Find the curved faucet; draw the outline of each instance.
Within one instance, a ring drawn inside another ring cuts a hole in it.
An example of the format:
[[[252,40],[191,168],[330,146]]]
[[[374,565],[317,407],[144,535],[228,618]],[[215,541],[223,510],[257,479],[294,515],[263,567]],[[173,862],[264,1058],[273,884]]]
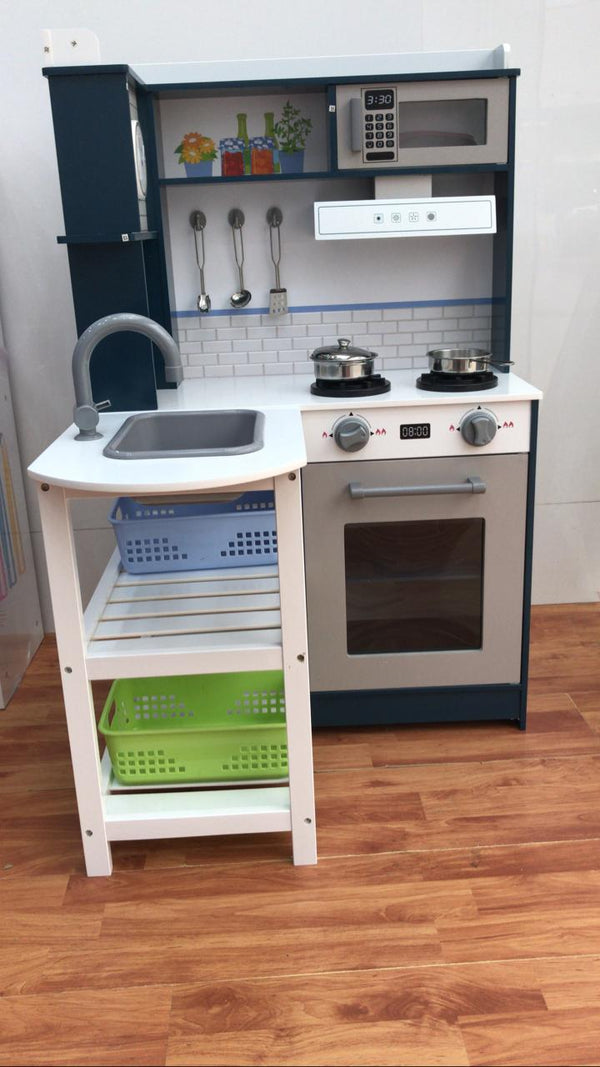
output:
[[[183,377],[183,369],[179,349],[170,334],[159,324],[147,317],[131,313],[115,313],[99,319],[90,325],[77,341],[72,358],[72,370],[75,394],[74,421],[79,430],[75,440],[92,440],[103,436],[95,430],[99,420],[98,410],[93,400],[90,376],[90,361],[92,353],[99,342],[111,334],[122,331],[127,331],[140,333],[149,338],[157,347],[163,356],[166,381],[180,383]]]

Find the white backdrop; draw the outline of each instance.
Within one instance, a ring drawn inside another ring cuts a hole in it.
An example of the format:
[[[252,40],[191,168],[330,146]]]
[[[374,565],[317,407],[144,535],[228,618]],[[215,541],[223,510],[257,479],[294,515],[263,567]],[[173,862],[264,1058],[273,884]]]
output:
[[[65,248],[54,241],[63,228],[47,82],[42,76],[42,28],[88,27],[99,37],[102,63],[142,64],[155,62],[491,48],[503,42],[511,43],[513,64],[523,70],[518,85],[518,111],[513,351],[520,373],[545,391],[541,427],[534,567],[534,599],[538,602],[595,600],[600,589],[600,434],[598,377],[600,322],[600,227],[598,210],[600,103],[597,50],[600,33],[600,0],[380,0],[373,9],[355,0],[254,1],[220,0],[218,19],[206,4],[173,0],[0,0],[0,81],[3,117],[0,127],[0,307],[11,364],[12,385],[23,461],[27,464],[71,419],[72,393],[70,359],[76,337]],[[112,540],[101,512],[84,508],[78,515],[78,546],[85,564],[86,584],[91,588]],[[31,520],[47,626],[50,622],[38,520],[30,493]]]

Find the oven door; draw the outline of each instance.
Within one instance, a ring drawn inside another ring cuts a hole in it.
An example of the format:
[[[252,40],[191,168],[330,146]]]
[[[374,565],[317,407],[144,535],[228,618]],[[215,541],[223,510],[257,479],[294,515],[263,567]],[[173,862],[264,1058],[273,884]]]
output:
[[[527,455],[507,455],[311,464],[303,471],[303,488],[311,690],[326,691],[515,683],[520,682],[527,471]]]

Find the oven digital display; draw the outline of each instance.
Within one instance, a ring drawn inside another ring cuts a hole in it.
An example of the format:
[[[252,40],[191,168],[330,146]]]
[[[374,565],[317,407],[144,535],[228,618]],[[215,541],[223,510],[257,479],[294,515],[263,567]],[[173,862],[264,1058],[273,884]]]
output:
[[[415,423],[411,424],[400,424],[400,440],[429,439],[431,436],[431,423]]]
[[[387,109],[394,107],[395,95],[395,90],[391,88],[383,88],[385,89],[366,90],[364,96],[365,110],[370,111],[386,108]]]

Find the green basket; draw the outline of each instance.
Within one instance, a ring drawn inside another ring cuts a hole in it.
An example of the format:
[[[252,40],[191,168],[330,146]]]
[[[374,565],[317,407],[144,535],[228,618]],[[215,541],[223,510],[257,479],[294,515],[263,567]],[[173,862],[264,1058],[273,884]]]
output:
[[[283,671],[225,673],[224,674],[116,680],[112,685],[97,728],[105,737],[115,777],[125,785],[154,785],[178,782],[219,782],[286,777],[288,772]]]

